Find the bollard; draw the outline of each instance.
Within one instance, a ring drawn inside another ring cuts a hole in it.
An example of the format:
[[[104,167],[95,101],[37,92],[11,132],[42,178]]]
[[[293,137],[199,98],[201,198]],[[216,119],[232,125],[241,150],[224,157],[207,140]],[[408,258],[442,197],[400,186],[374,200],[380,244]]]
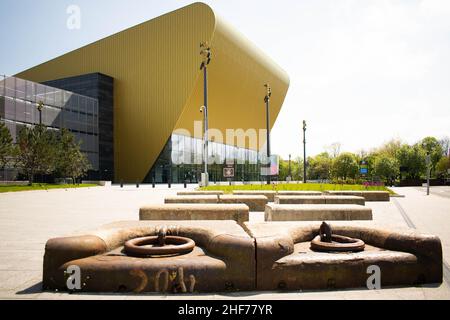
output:
[[[171,181],[172,180],[168,179],[168,188],[171,188]]]
[[[187,182],[188,181],[184,180],[184,188],[187,188]]]
[[[120,188],[123,188],[123,180],[121,180],[120,184]]]
[[[155,179],[156,178],[152,177],[152,188],[155,188]]]
[[[136,188],[139,188],[139,182],[137,180],[136,184]]]

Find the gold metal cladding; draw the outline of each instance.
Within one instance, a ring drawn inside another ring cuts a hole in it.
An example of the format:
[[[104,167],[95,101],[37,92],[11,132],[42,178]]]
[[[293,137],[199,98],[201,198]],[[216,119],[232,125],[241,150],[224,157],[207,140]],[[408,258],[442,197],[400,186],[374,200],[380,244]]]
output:
[[[271,127],[275,121],[288,90],[289,79],[286,73],[268,57],[215,14],[207,4],[195,3],[135,26],[17,74],[20,78],[40,82],[96,72],[102,73],[114,78],[114,143],[115,179],[127,182],[141,181],[152,166],[173,131],[178,128],[186,129],[194,135],[194,121],[202,121],[198,109],[203,103],[203,90],[200,66],[203,58],[199,55],[199,43],[206,41],[215,57],[208,66],[209,127],[219,129],[225,137],[225,130],[241,128],[245,130],[252,128],[257,130],[265,128],[265,110],[261,97],[264,93],[262,84],[270,82],[272,91],[270,114]],[[265,137],[258,141],[259,148],[264,145]],[[235,143],[241,147],[248,146]]]

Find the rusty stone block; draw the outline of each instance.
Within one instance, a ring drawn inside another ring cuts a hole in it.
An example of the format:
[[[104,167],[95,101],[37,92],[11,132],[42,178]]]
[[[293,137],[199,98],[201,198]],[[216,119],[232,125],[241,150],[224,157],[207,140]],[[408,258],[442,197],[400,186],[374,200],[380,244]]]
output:
[[[440,239],[436,236],[421,234],[411,229],[392,229],[388,227],[373,226],[370,222],[332,222],[333,233],[363,240],[366,245],[364,251],[351,253],[337,253],[317,252],[310,250],[310,241],[319,234],[320,223],[298,222],[245,223],[247,228],[256,241],[256,255],[257,267],[256,272],[257,290],[309,290],[365,287],[369,276],[368,267],[374,265],[380,267],[381,275],[381,288],[386,286],[415,285],[429,283],[441,283],[443,275],[442,264],[442,248]]]
[[[113,223],[80,235],[51,239],[46,243],[44,259],[43,280],[43,288],[49,290],[67,290],[66,283],[68,276],[65,272],[69,266],[79,266],[81,273],[81,292],[133,292],[137,293],[148,292],[174,293],[195,292],[217,292],[255,290],[255,252],[254,241],[233,221],[127,221]],[[158,228],[165,224],[171,234],[192,239],[195,243],[195,249],[188,254],[140,258],[127,256],[123,250],[124,243],[133,238],[156,235]]]

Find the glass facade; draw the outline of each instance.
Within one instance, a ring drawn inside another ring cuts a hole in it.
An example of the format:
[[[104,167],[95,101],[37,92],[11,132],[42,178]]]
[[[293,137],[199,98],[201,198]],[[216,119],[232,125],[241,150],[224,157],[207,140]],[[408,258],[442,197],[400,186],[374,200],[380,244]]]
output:
[[[13,77],[0,76],[0,121],[4,121],[10,132],[15,143],[21,127],[26,126],[31,126],[37,124],[41,121],[45,126],[51,129],[57,130],[65,128],[72,132],[81,144],[81,150],[88,158],[94,171],[98,171],[99,163],[98,116],[98,100],[77,94],[72,92]],[[40,115],[36,105],[41,101],[44,105]]]
[[[144,182],[151,183],[154,178],[155,183],[166,183],[170,180],[173,183],[182,183],[185,181],[195,183],[199,181],[204,168],[203,159],[203,140],[173,133],[155,163],[146,177]],[[208,141],[208,170],[210,182],[227,181],[228,179],[223,174],[224,167],[230,167],[234,168],[234,177],[229,179],[235,181],[260,181],[265,178],[261,176],[261,168],[265,166],[262,162],[263,156],[256,151],[229,145]]]

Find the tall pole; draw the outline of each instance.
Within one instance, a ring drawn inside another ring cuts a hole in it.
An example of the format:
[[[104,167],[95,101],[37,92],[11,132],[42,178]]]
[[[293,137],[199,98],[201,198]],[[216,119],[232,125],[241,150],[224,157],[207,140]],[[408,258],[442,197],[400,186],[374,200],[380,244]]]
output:
[[[289,172],[288,177],[289,175],[289,180],[291,180],[291,154],[289,154]]]
[[[271,157],[270,150],[270,123],[269,106],[271,94],[271,89],[269,84],[265,84],[266,90],[266,94],[264,99],[266,108],[266,144],[267,148],[266,152],[267,160],[267,173],[266,171],[267,177],[267,184],[271,184],[271,177],[270,172],[271,166],[270,155]]]
[[[303,157],[303,182],[306,183],[306,134],[306,122],[307,121],[303,120],[303,152],[304,150]]]
[[[204,118],[204,186],[208,186],[208,125],[208,100],[207,67],[211,60],[211,50],[207,42],[202,42],[200,45],[201,49],[202,49],[200,53],[202,57],[202,61],[200,69],[203,69],[204,85],[204,105],[201,107],[200,112],[203,112]]]
[[[431,194],[430,193],[430,175],[431,167],[430,169],[431,159],[430,154],[428,151],[426,156],[427,174],[427,195]]]

